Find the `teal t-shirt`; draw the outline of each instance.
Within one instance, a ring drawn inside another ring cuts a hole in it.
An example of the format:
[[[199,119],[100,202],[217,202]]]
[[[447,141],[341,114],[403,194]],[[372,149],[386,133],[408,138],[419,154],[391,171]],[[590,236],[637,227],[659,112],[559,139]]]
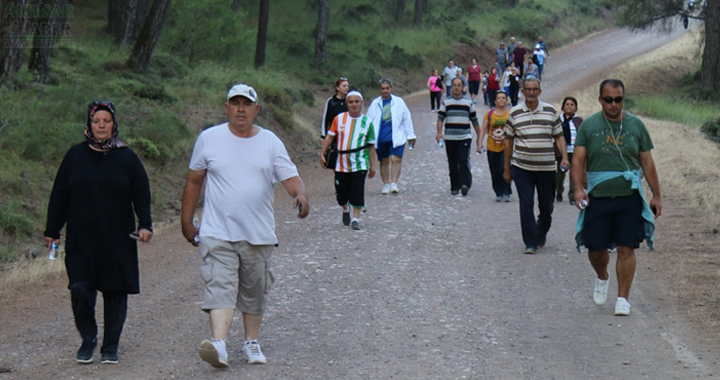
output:
[[[641,169],[640,158],[640,152],[651,151],[654,147],[646,127],[640,119],[632,114],[626,113],[621,121],[611,121],[606,119],[602,113],[598,112],[584,120],[577,133],[575,146],[585,147],[587,151],[587,157],[586,168],[588,172],[597,171],[624,171]],[[601,197],[622,196],[630,195],[635,191],[631,189],[631,183],[621,177],[598,184],[592,191],[593,196]]]

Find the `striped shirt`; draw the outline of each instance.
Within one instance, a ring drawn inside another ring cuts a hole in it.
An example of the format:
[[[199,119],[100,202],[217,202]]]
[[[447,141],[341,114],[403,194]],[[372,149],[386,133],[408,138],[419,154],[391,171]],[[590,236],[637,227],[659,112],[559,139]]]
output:
[[[479,123],[474,105],[472,100],[464,96],[460,98],[450,97],[443,100],[442,104],[438,113],[438,122],[445,122],[444,139],[448,141],[456,141],[472,139],[471,126],[479,127]]]
[[[351,117],[348,111],[338,115],[334,120],[327,135],[335,136],[336,149],[339,151],[346,151],[362,147],[368,144],[375,144],[376,140],[375,129],[373,125],[365,115],[355,118]],[[343,154],[339,154],[335,169],[336,172],[343,172],[347,173],[368,170],[370,161],[369,153],[369,149],[363,149],[356,152]]]
[[[529,110],[524,102],[511,109],[505,128],[505,135],[514,139],[514,147],[511,159],[511,164],[525,170],[532,171],[555,171],[556,167],[554,151],[554,136],[563,135],[562,124],[555,108],[548,103],[540,102],[534,111]]]

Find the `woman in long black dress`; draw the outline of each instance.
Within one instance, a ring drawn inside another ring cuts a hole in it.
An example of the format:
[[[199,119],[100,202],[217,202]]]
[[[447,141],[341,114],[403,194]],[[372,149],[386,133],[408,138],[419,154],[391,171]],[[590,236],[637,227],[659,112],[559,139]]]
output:
[[[136,215],[139,222],[136,239],[147,243],[152,236],[151,199],[148,177],[141,161],[134,151],[124,145],[118,138],[119,123],[113,103],[97,100],[89,105],[85,130],[85,141],[70,148],[63,160],[56,176],[49,204],[44,243],[49,248],[53,242],[59,243],[61,230],[66,224],[65,261],[71,294],[71,303],[76,325],[83,342],[75,359],[80,363],[91,363],[97,343],[98,330],[95,318],[95,308],[98,289],[103,294],[105,327],[101,350],[101,362],[115,364],[118,360],[118,346],[127,311],[127,294],[139,294],[139,267],[136,241],[129,234],[136,232]]]

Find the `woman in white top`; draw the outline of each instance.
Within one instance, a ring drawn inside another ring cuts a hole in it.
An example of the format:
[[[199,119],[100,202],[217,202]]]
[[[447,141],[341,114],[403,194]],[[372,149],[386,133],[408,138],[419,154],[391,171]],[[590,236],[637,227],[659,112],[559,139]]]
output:
[[[506,94],[509,94],[510,90],[510,77],[513,75],[512,68],[516,66],[514,66],[514,62],[513,62],[509,65],[508,65],[502,77],[502,85],[504,90]]]

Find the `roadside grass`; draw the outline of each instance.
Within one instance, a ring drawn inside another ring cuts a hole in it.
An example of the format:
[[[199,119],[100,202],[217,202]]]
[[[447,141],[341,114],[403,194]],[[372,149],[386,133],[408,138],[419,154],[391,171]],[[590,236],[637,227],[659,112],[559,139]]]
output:
[[[154,218],[159,222],[174,218],[178,212],[186,162],[199,129],[225,121],[224,93],[233,83],[246,82],[254,85],[260,94],[262,109],[257,122],[296,144],[289,148],[293,154],[316,148],[318,109],[333,90],[332,86],[339,75],[349,77],[352,85],[366,92],[376,91],[378,78],[392,76],[398,93],[411,92],[423,87],[430,67],[441,69],[453,53],[466,48],[490,52],[499,38],[511,34],[532,41],[541,33],[551,45],[570,41],[573,27],[581,34],[607,27],[610,18],[597,18],[597,12],[602,12],[602,0],[592,0],[583,6],[593,10],[585,13],[571,0],[553,0],[545,6],[536,1],[522,2],[514,12],[495,2],[463,0],[457,3],[431,3],[421,28],[412,27],[413,7],[410,1],[401,20],[394,22],[394,3],[366,0],[332,4],[328,40],[328,61],[319,65],[314,59],[314,32],[318,9],[315,2],[291,0],[272,6],[265,68],[253,69],[258,7],[245,7],[237,13],[229,12],[226,0],[208,0],[202,4],[187,0],[176,1],[147,73],[137,75],[124,67],[131,47],[115,46],[106,31],[107,2],[98,0],[76,0],[72,20],[73,46],[53,50],[51,83],[38,85],[25,65],[17,75],[16,88],[0,87],[0,184],[4,192],[0,193],[0,262],[22,260],[38,246],[44,228],[47,202],[58,166],[69,146],[82,142],[87,106],[92,100],[110,100],[116,105],[120,123],[120,138],[141,156],[151,179]],[[557,20],[565,20],[563,34],[558,34]],[[495,58],[489,54],[478,58],[486,64]],[[202,11],[216,15],[204,20],[198,17]],[[13,268],[27,268],[19,261]],[[198,30],[190,40],[189,30]],[[2,278],[13,278],[6,271]]]
[[[720,109],[717,102],[697,100],[683,94],[674,93],[663,93],[652,95],[632,98],[632,108],[639,113],[655,118],[695,126],[700,126],[709,121],[717,120],[720,116]]]

